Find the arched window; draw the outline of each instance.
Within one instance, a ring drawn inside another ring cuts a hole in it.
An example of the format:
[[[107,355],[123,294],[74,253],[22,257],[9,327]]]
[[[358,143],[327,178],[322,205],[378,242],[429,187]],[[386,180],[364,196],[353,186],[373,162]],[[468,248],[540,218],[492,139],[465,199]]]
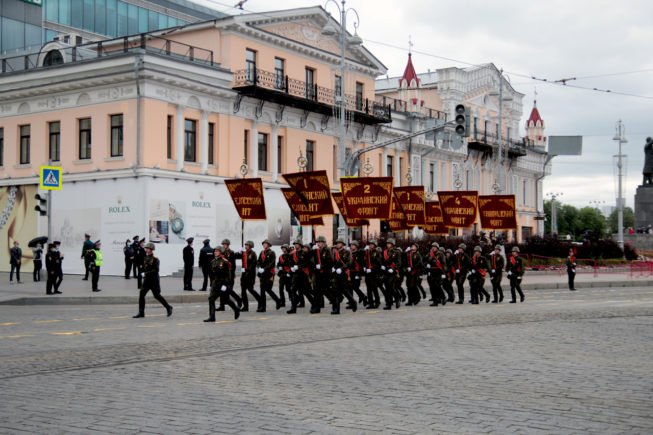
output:
[[[50,50],[46,55],[44,59],[43,66],[49,66],[63,64],[64,62],[62,54],[57,50]]]

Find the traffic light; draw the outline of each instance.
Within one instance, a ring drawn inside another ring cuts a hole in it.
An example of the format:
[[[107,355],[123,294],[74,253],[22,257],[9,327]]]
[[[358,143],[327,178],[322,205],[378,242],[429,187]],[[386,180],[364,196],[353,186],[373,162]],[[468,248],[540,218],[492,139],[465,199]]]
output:
[[[39,212],[40,216],[46,216],[47,214],[47,204],[48,198],[39,194],[35,194],[34,198],[39,202],[35,207],[35,211]]]
[[[468,111],[463,104],[458,104],[455,108],[455,132],[459,135],[465,137],[469,136],[469,115]]]

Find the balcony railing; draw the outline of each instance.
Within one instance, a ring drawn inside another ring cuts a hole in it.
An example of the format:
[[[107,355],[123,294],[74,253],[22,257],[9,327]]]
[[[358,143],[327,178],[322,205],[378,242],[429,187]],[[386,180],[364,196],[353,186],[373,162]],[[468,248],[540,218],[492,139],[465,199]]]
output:
[[[304,102],[313,104],[312,109],[322,113],[335,114],[340,106],[339,96],[334,89],[326,88],[313,83],[309,83],[276,73],[254,68],[249,68],[234,72],[234,88],[248,94],[250,90],[258,97],[271,99],[275,101],[283,102],[285,95]],[[368,99],[357,98],[353,95],[344,94],[344,102],[346,111],[365,116],[364,122],[368,123],[391,122],[391,108]],[[256,94],[256,90],[270,93],[265,96],[261,93]]]
[[[390,106],[393,111],[400,112],[405,112],[418,113],[428,118],[440,120],[446,122],[447,118],[446,113],[438,110],[422,106],[416,108],[412,107],[409,109],[408,102],[390,97],[382,96],[376,98],[376,102],[385,106]]]
[[[480,151],[487,151],[491,153],[498,147],[500,142],[496,133],[490,133],[486,131],[481,131],[473,128],[468,139],[468,148],[472,149],[476,149]],[[526,156],[528,147],[534,147],[534,142],[526,138],[520,138],[519,140],[511,139],[503,137],[500,141],[507,146],[508,157],[517,157]]]

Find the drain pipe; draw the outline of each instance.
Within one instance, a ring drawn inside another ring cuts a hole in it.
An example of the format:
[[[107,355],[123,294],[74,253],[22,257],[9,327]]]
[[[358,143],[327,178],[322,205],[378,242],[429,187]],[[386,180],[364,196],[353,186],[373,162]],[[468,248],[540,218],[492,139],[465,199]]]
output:
[[[133,167],[134,171],[141,166],[141,98],[140,75],[140,71],[143,65],[143,53],[139,50],[134,60],[134,76],[136,87],[137,96],[136,99],[136,109],[137,113],[136,120],[136,160],[135,167]]]

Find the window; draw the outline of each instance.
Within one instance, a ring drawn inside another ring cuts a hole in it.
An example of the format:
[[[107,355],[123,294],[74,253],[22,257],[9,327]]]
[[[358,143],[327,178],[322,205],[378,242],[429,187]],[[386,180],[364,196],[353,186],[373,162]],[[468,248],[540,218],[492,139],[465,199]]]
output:
[[[49,160],[55,162],[60,160],[60,121],[48,122],[49,136]]]
[[[20,164],[30,164],[30,132],[31,130],[30,125],[23,125],[19,127],[20,135],[20,161],[19,159]]]
[[[334,95],[338,97],[341,97],[342,95],[342,77],[338,75],[336,75],[335,78]]]
[[[244,155],[243,153],[244,162],[247,163],[249,162],[249,130],[244,130]]]
[[[214,140],[214,134],[215,124],[213,123],[208,123],[208,164],[213,165],[215,161],[214,156],[215,151]]]
[[[280,58],[275,57],[275,87],[278,89],[285,89],[285,60]]]
[[[256,82],[256,51],[250,49],[246,49],[246,80],[249,82]]]
[[[283,173],[283,160],[284,162],[283,155],[283,136],[278,136],[277,139],[277,172],[279,173]]]
[[[434,192],[435,190],[435,165],[432,163],[430,163],[429,168],[429,188],[430,192]]]
[[[196,120],[185,119],[185,140],[184,157],[184,161],[189,162],[196,162]]]
[[[79,119],[79,160],[91,159],[91,118],[86,118],[82,119]]]
[[[523,180],[522,187],[522,205],[528,205],[527,196],[527,180]]]
[[[267,160],[268,162],[268,135],[263,133],[258,133],[258,169],[262,171],[267,171],[268,169]]]
[[[307,139],[306,144],[306,155],[307,163],[306,170],[309,171],[313,171],[314,169],[314,154],[315,142]]]
[[[311,68],[306,67],[305,70],[306,94],[306,98],[311,100],[315,98],[315,70]]]
[[[386,165],[386,176],[390,176],[389,177],[393,176],[393,156],[387,156]]]
[[[111,157],[116,157],[123,156],[123,114],[117,115],[111,115]]]
[[[474,117],[474,122],[473,126],[474,132],[473,136],[476,140],[478,133],[478,117]]]
[[[166,138],[167,144],[167,159],[172,159],[173,151],[172,147],[173,141],[172,142],[173,136],[173,116],[168,114],[167,119],[167,134]]]
[[[489,120],[485,120],[484,123],[484,130],[483,134],[484,136],[484,140],[487,144],[487,137],[489,125],[488,127]]]
[[[399,162],[398,166],[399,176],[397,181],[397,185],[401,186],[401,180],[403,172],[402,173],[404,165],[403,160],[404,160],[403,157],[399,157]]]
[[[359,82],[356,82],[356,93],[355,100],[356,110],[360,110],[359,111],[363,110],[363,84]]]
[[[0,128],[0,166],[4,166],[4,128]]]
[[[507,134],[506,141],[509,142],[510,142],[511,136],[511,128],[509,127],[507,127]]]

